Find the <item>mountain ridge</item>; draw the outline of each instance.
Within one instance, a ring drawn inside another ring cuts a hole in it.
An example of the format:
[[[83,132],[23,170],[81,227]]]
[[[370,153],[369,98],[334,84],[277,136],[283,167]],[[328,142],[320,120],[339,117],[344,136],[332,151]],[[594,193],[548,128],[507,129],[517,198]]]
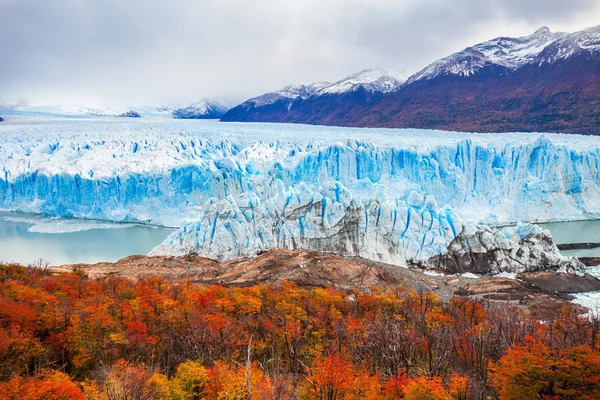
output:
[[[248,101],[231,109],[223,116],[222,121],[277,122],[362,127],[412,128],[489,132],[525,131],[600,134],[600,25],[572,33],[553,32],[545,26],[530,35],[517,38],[501,37],[477,44],[434,62],[411,76],[404,82],[372,89],[367,82],[356,82],[352,85],[341,84],[367,72],[380,70],[365,70],[334,83],[341,90],[329,90],[325,87],[308,96],[289,99],[286,108],[275,102],[265,107],[246,107]]]

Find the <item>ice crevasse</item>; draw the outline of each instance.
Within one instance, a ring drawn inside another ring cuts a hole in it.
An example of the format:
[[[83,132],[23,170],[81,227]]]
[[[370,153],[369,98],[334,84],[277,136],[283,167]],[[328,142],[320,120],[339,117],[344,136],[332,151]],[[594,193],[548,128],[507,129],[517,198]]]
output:
[[[40,123],[12,123],[0,126],[0,158],[4,163],[0,172],[0,209],[119,221],[135,221],[179,227],[154,253],[177,254],[194,251],[213,258],[224,259],[251,254],[274,247],[307,248],[337,252],[400,264],[442,254],[467,225],[600,218],[600,139],[552,134],[514,134],[490,135],[409,130],[380,130],[251,124],[176,125],[172,122],[144,123],[70,122],[51,125]]]

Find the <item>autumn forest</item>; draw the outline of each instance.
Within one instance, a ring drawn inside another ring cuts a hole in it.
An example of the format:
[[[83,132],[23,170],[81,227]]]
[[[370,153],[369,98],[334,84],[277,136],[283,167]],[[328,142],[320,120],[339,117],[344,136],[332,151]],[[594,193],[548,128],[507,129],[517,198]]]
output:
[[[292,284],[263,285],[241,288],[170,282],[158,277],[134,281],[117,277],[90,279],[82,272],[56,274],[44,269],[6,265],[0,266],[0,392],[3,399],[95,399],[118,400],[169,399],[455,399],[600,399],[600,324],[596,319],[582,318],[566,307],[555,321],[541,321],[519,308],[495,306],[459,299],[444,303],[430,293],[420,293],[400,287],[372,288],[369,293],[336,291],[332,288],[303,289]]]

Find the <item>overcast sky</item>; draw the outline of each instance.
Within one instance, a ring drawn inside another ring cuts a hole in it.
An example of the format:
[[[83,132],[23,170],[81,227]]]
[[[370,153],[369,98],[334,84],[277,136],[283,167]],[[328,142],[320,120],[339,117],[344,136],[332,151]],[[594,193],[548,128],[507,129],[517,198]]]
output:
[[[245,99],[287,84],[325,80],[334,81],[365,68],[380,67],[393,72],[411,74],[437,59],[476,43],[499,36],[523,36],[546,24],[554,31],[574,31],[600,23],[600,0],[0,0],[0,102],[5,103],[24,99],[32,103],[77,103],[123,105],[156,105],[188,102],[205,97],[212,97],[231,102]]]

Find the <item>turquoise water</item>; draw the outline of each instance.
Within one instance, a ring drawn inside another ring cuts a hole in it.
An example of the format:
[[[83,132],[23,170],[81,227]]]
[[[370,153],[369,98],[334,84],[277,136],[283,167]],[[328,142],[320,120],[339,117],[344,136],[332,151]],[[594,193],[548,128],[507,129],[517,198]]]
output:
[[[540,224],[540,226],[550,231],[552,235],[553,239],[556,244],[578,243],[589,243],[591,242],[600,243],[600,220],[590,220],[586,221],[558,222],[554,223]],[[600,257],[600,247],[593,249],[589,249],[562,251],[561,254],[569,256],[594,257]]]
[[[571,243],[596,242],[600,242],[600,220],[591,220],[589,221],[583,221],[563,222],[544,224],[542,226],[550,231],[556,244]],[[574,302],[588,308],[591,314],[595,315],[600,313],[600,291],[595,292],[589,292],[574,294],[575,299]],[[562,255],[587,257],[600,257],[600,248],[594,249],[585,249],[579,250],[561,251]],[[587,268],[587,273],[600,279],[600,266],[596,266]]]
[[[106,261],[112,262],[124,257],[135,254],[146,254],[154,247],[163,241],[172,230],[167,228],[142,225],[110,223],[102,221],[81,220],[49,217],[19,213],[0,213],[0,261],[9,262],[16,262],[27,265],[42,259],[52,265],[58,265],[76,263],[93,263]]]

